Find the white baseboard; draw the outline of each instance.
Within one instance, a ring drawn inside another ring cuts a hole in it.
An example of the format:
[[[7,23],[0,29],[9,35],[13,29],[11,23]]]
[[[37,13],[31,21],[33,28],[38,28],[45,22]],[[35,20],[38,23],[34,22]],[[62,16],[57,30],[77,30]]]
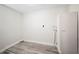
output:
[[[34,41],[28,40],[24,40],[22,41],[32,42],[45,45],[54,46],[53,44],[50,44],[42,42]]]
[[[21,40],[17,41],[13,43],[12,44],[7,46],[1,50],[0,49],[0,53],[1,53],[7,49],[13,46],[21,41],[22,41],[24,40]]]

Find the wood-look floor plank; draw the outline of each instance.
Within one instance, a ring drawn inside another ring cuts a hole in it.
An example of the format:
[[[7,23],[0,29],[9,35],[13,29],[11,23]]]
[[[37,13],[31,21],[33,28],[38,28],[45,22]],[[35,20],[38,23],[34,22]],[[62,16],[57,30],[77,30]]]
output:
[[[9,54],[13,54],[11,53],[18,54],[58,54],[58,51],[56,47],[54,46],[50,46],[36,43],[30,42],[21,42],[9,48],[2,53],[6,54],[4,53]]]

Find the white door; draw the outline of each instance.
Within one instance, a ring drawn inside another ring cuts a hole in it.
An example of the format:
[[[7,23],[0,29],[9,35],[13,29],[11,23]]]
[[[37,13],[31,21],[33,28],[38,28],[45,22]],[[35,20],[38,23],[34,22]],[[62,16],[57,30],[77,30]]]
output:
[[[57,36],[58,34],[57,38],[58,36],[58,42],[59,40],[58,44],[60,48],[61,53],[73,54],[77,53],[77,13],[67,13],[60,15],[58,21],[58,31]]]

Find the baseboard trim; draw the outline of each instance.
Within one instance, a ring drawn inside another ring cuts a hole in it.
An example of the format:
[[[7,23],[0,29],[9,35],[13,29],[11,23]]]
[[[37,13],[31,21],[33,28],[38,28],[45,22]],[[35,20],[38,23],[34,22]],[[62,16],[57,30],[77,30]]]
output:
[[[49,44],[42,42],[32,41],[28,40],[24,40],[22,41],[31,42],[41,44],[45,45],[54,46],[56,45]]]
[[[20,42],[24,40],[19,40],[15,42],[10,45],[9,45],[3,49],[1,51],[0,49],[0,53],[1,53],[7,49],[11,47]]]

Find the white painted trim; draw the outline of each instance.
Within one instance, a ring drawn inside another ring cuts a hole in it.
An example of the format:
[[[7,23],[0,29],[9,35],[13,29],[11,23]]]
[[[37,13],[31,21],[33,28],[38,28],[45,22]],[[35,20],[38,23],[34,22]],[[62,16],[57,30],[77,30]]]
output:
[[[1,53],[7,49],[13,46],[21,41],[22,41],[24,40],[21,40],[17,41],[13,43],[12,44],[7,46],[4,48],[0,50],[0,54]]]
[[[32,42],[45,45],[54,46],[56,45],[54,45],[43,42],[34,41],[28,40],[24,40],[22,41]]]

